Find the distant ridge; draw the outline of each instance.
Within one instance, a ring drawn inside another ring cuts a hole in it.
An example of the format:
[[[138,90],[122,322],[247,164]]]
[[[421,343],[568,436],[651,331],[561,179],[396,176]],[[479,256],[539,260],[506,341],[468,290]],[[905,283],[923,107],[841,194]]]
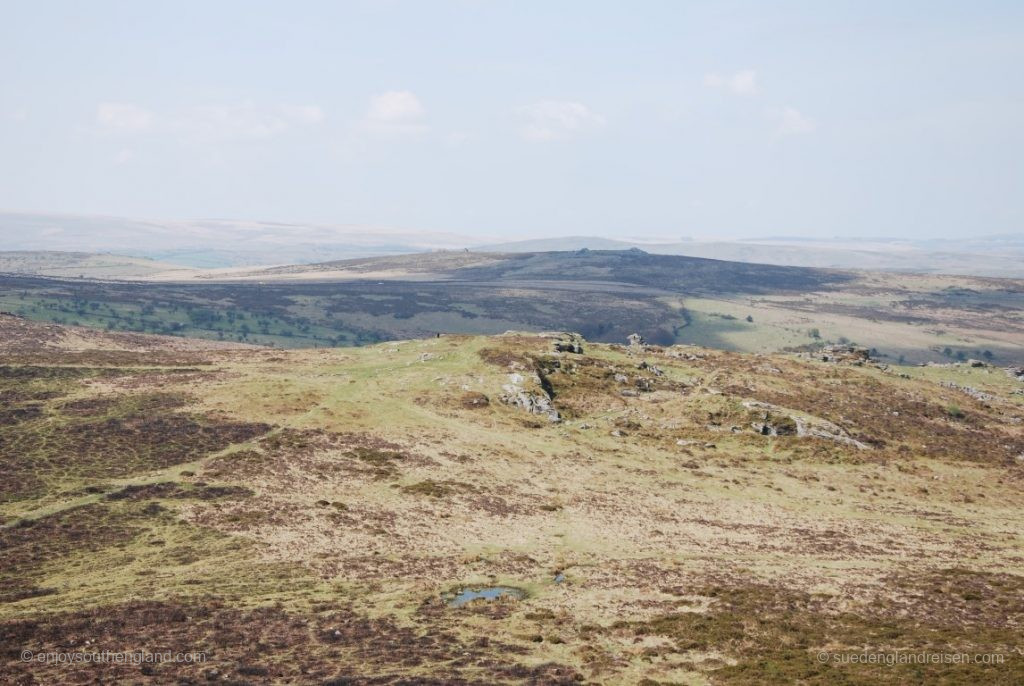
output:
[[[668,243],[653,243],[580,236],[545,238],[475,246],[474,250],[512,253],[575,250],[623,250],[636,247],[652,254],[672,255],[785,266],[966,275],[1024,279],[1024,235],[978,237],[960,242],[951,240],[917,241],[898,239],[828,239],[775,237],[732,241],[684,241]]]
[[[0,212],[0,247],[13,251],[68,251],[142,258],[198,269],[213,269],[322,263],[348,259],[468,249],[485,252],[531,252],[641,249],[652,254],[674,255],[783,266],[891,271],[1015,278],[1024,278],[1024,234],[980,235],[961,239],[847,238],[813,238],[781,235],[737,240],[700,240],[654,241],[575,235],[490,243],[455,233],[345,224],[314,224],[216,219],[160,221],[101,216],[21,212]]]

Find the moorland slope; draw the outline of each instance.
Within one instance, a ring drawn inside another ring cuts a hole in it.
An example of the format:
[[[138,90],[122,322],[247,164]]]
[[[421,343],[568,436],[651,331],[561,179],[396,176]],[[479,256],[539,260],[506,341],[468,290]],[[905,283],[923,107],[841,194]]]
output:
[[[0,679],[18,683],[173,682],[292,683],[793,683],[1020,683],[1024,676],[1018,642],[1024,621],[1024,546],[1018,520],[1024,501],[1024,381],[993,366],[893,367],[842,353],[825,362],[820,356],[740,354],[694,347],[596,344],[566,335],[444,336],[343,349],[274,350],[46,325],[4,315],[0,320],[0,457],[5,478],[0,483]],[[205,651],[205,664],[62,665],[20,661],[20,654],[89,648]],[[1003,663],[900,665],[819,661],[819,653],[918,651],[1004,655]],[[460,592],[489,589],[506,595],[462,603]]]

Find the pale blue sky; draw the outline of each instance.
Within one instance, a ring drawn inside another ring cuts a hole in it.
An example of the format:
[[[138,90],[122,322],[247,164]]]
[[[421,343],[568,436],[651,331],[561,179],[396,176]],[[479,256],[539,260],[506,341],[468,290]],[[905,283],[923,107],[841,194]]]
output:
[[[399,2],[109,1],[65,2],[0,0],[0,209],[108,214],[159,219],[223,218],[394,226],[509,238],[573,234],[640,237],[805,235],[946,237],[1024,231],[1024,2],[501,2],[484,0]]]

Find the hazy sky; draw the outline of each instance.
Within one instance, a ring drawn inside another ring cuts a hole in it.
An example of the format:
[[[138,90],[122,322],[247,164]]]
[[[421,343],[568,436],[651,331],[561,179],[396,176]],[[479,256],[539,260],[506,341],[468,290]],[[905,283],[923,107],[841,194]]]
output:
[[[0,209],[94,213],[165,219],[209,217],[397,226],[512,238],[558,234],[625,236],[889,235],[923,237],[1024,231],[1024,1],[594,2],[537,1],[186,2],[0,0]]]

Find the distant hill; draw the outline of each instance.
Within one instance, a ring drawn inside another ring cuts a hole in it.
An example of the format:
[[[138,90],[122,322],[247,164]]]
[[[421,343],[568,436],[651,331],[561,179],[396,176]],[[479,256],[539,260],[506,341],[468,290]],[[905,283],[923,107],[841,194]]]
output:
[[[889,237],[867,238],[807,238],[784,236],[751,239],[660,242],[585,236],[562,236],[506,242],[485,242],[460,234],[357,225],[336,225],[214,219],[198,220],[160,221],[98,216],[0,212],[0,246],[9,251],[53,251],[115,254],[148,259],[196,269],[218,269],[279,265],[314,264],[342,260],[447,250],[508,253],[590,250],[625,250],[636,247],[652,254],[674,255],[785,266],[892,271],[1024,278],[1024,233],[946,239],[914,240]]]
[[[67,251],[129,255],[198,268],[304,263],[376,255],[394,254],[463,247],[472,242],[469,238],[448,233],[404,230],[355,225],[327,225],[225,220],[158,221],[99,216],[0,212],[0,244],[8,250],[31,251]]]
[[[424,280],[444,280],[456,282],[562,282],[573,281],[650,287],[662,290],[714,294],[817,290],[848,281],[854,277],[838,271],[725,261],[684,256],[650,254],[638,248],[624,250],[590,250],[511,253],[455,251],[338,261],[317,264],[196,274],[199,278],[222,281],[239,280],[344,280],[378,278]]]
[[[1024,235],[1005,235],[955,241],[950,240],[912,241],[896,239],[823,239],[771,238],[736,241],[686,241],[671,243],[630,242],[604,238],[579,236],[518,241],[477,246],[477,250],[500,252],[532,252],[552,250],[622,250],[636,247],[650,253],[789,266],[844,269],[856,269],[1019,278],[1024,278]]]
[[[70,278],[113,279],[132,279],[150,277],[159,273],[180,269],[177,265],[166,263],[144,258],[116,255],[107,253],[102,254],[81,252],[35,251],[1,251],[0,256],[0,273],[23,274]]]

